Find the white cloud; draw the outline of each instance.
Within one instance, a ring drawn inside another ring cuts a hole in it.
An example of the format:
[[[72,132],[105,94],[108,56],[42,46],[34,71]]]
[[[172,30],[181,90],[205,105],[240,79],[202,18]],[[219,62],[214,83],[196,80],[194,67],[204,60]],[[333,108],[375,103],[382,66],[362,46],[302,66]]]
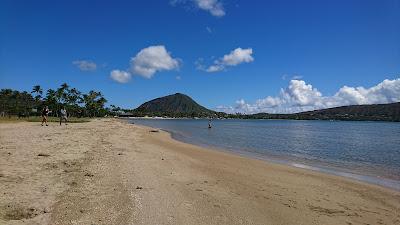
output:
[[[224,70],[225,66],[223,65],[218,64],[216,65],[212,65],[208,67],[205,71],[208,72],[218,72]]]
[[[236,49],[230,52],[230,54],[226,55],[222,58],[221,63],[224,65],[234,66],[244,62],[249,63],[247,62],[251,62],[255,59],[252,56],[253,51],[251,48],[245,49],[240,48],[236,48]]]
[[[252,57],[253,52],[252,48],[243,49],[239,47],[235,49],[228,54],[224,55],[222,58],[215,60],[213,65],[210,66],[205,69],[206,72],[218,72],[224,70],[226,67],[231,66],[235,66],[244,63],[248,63],[254,61],[253,55]],[[204,66],[198,66],[199,70],[200,69],[204,68]]]
[[[191,2],[198,8],[204,10],[208,12],[212,15],[216,17],[221,17],[225,15],[226,13],[221,0],[171,0],[170,3],[170,4],[175,5],[181,3],[186,4],[184,3]]]
[[[335,94],[334,98],[337,100],[346,100],[345,104],[372,104],[381,103],[400,102],[400,78],[392,80],[386,79],[377,85],[367,89],[363,87],[355,87],[357,88],[352,87],[344,86]]]
[[[225,11],[222,2],[218,0],[194,0],[196,4],[198,7],[199,8],[209,12],[212,15],[217,17],[221,17],[225,15]]]
[[[268,96],[265,98],[257,100],[254,104],[247,103],[242,99],[236,102],[234,107],[230,106],[226,107],[222,106],[217,107],[218,110],[233,113],[239,112],[248,114],[261,112],[276,113],[290,113],[348,105],[373,104],[380,104],[396,102],[400,102],[400,78],[392,80],[385,80],[375,86],[369,88],[359,87],[351,87],[345,86],[341,88],[332,96],[323,96],[322,93],[311,85],[302,80],[291,80],[288,87],[281,90],[278,96]]]
[[[112,72],[111,70],[110,76],[112,79],[120,83],[127,83],[131,78],[131,74],[129,72],[118,70],[113,70]]]
[[[142,76],[146,78],[151,78],[156,72],[168,70],[179,69],[179,59],[175,59],[171,57],[170,53],[166,50],[165,46],[159,45],[157,46],[152,46],[142,49],[136,56],[131,59],[131,72],[138,75]]]
[[[94,71],[98,68],[97,67],[96,63],[93,62],[88,60],[75,60],[77,61],[73,61],[72,64],[77,66],[81,71]]]

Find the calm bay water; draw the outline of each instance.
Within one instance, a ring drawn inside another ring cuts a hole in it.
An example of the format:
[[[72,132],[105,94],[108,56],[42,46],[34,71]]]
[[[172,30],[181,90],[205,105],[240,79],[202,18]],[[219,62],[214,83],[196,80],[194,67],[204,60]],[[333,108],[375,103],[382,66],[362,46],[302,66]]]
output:
[[[230,151],[249,156],[324,172],[332,173],[389,187],[400,190],[400,123],[380,122],[309,121],[277,120],[212,120],[213,129],[208,129],[208,120],[174,119],[130,119],[137,124],[163,129],[171,133],[173,138],[188,143]]]

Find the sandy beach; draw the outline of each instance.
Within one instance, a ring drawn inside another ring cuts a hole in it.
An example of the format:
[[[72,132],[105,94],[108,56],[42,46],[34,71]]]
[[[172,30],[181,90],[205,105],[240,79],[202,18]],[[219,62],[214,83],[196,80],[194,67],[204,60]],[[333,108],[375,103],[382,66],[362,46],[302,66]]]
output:
[[[207,149],[175,141],[165,132],[129,124],[117,119],[96,119],[87,123],[79,123],[60,126],[56,123],[50,123],[50,127],[41,127],[39,122],[0,123],[0,224],[49,224],[53,225],[82,224],[181,224],[185,225],[194,224],[302,224],[306,225],[317,224],[382,224],[393,225],[400,224],[400,192],[339,177],[248,158],[215,150]]]

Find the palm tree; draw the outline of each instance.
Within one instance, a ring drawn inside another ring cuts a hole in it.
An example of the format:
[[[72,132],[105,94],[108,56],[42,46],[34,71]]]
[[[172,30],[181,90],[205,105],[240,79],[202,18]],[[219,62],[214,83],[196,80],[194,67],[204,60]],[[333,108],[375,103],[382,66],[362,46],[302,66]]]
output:
[[[83,96],[83,100],[84,106],[89,117],[95,116],[95,98],[97,97],[97,93],[95,91],[91,90],[88,94],[84,94]]]
[[[35,93],[36,97],[35,95],[35,100],[38,101],[40,100],[41,96],[43,93],[43,91],[40,85],[35,85],[32,90],[31,93]]]
[[[51,100],[52,101],[55,99],[56,91],[52,89],[48,89],[47,91],[45,100],[47,101]]]
[[[107,101],[102,95],[100,91],[99,93],[99,97],[96,102],[97,108],[98,114],[99,112],[98,116],[105,116],[103,115],[107,114],[107,110],[104,107],[104,106]]]
[[[46,95],[45,100],[44,98],[45,103],[49,108],[54,110],[55,109],[57,108],[57,102],[58,104],[57,100],[56,95],[57,94],[55,90],[51,89],[48,89]]]
[[[29,116],[30,114],[31,109],[37,104],[37,101],[33,98],[31,94],[25,91],[19,93],[19,100],[18,105],[19,103],[18,110],[18,114],[21,115],[25,116]]]
[[[0,89],[0,115],[15,115],[20,114],[29,115],[30,109],[34,107],[38,108],[42,105],[46,105],[54,112],[53,116],[57,116],[60,105],[64,103],[71,115],[78,116],[84,115],[93,117],[94,116],[102,116],[109,113],[109,109],[105,108],[105,105],[107,101],[103,96],[101,92],[91,91],[88,93],[83,95],[80,91],[75,88],[71,88],[68,84],[64,83],[57,89],[48,89],[45,95],[43,94],[43,90],[40,85],[35,85],[30,93],[28,92],[21,92],[9,89]],[[112,105],[112,108],[115,112],[121,108]]]
[[[121,108],[116,106],[112,104],[110,106],[110,111],[115,115],[117,115],[121,109]]]
[[[0,109],[1,112],[0,112],[2,116],[5,116],[6,114],[10,115],[11,106],[11,102],[10,99],[11,99],[13,94],[13,90],[11,89],[1,89],[0,94],[0,100],[1,104]]]
[[[81,92],[76,89],[77,88],[73,88],[71,89],[70,89],[67,96],[67,100],[68,104],[74,105],[78,105],[78,104],[80,101],[81,96]]]
[[[62,89],[65,90],[69,89],[70,86],[66,83],[63,83],[61,86]]]
[[[55,98],[57,103],[55,108],[56,112],[57,117],[59,112],[61,108],[61,105],[66,104],[68,99],[69,85],[67,83],[63,83],[56,91]]]
[[[75,115],[76,113],[76,112],[80,111],[79,109],[79,105],[77,104],[81,103],[82,99],[81,92],[74,88],[73,88],[69,90],[67,94],[67,104],[69,105],[69,109],[68,110],[70,111],[71,115]]]
[[[63,83],[60,87],[61,88],[58,88],[56,92],[56,96],[58,103],[66,103],[67,99],[67,94],[69,91],[69,85],[67,83]]]
[[[85,108],[90,117],[97,116],[99,116],[99,113],[104,110],[104,105],[107,101],[100,92],[96,92],[92,90],[87,94],[84,94],[83,97],[83,101],[85,105]]]

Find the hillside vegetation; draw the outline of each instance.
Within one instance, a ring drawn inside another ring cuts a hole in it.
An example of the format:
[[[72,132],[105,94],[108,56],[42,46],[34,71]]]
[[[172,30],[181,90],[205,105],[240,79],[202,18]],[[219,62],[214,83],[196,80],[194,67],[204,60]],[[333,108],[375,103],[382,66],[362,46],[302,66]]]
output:
[[[222,116],[225,114],[210,110],[200,105],[188,96],[180,93],[174,94],[163,97],[157,98],[150,101],[144,103],[134,110],[133,111],[134,116],[156,116],[179,117],[213,117]]]

